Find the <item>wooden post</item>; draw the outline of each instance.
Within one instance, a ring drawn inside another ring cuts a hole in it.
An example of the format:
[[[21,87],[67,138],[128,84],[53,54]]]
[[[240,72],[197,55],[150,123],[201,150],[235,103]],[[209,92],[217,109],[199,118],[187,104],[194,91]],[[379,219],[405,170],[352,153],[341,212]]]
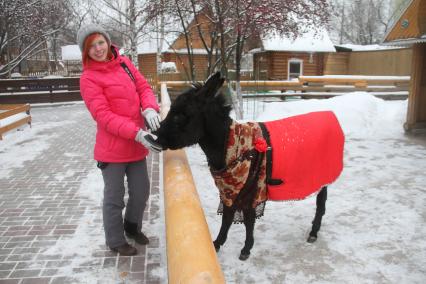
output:
[[[224,276],[221,270],[205,218],[186,157],[184,150],[168,150],[163,153],[163,181],[166,227],[167,252],[168,274],[168,283],[172,284],[183,283],[225,283]],[[166,116],[170,106],[170,98],[168,97],[166,84],[161,84],[162,118]]]
[[[412,64],[411,83],[408,102],[407,117],[406,123],[404,124],[404,128],[406,131],[410,131],[414,129],[419,122],[422,122],[422,114],[423,116],[423,122],[425,122],[425,110],[422,110],[422,105],[426,100],[426,62],[426,44],[414,44],[413,48],[412,59]]]

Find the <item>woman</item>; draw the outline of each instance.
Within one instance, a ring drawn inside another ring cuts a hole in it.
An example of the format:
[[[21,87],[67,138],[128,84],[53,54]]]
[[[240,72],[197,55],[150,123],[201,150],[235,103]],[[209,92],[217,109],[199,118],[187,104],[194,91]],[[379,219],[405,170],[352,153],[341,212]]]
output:
[[[94,157],[98,162],[98,166],[102,171],[104,183],[103,220],[106,242],[107,246],[113,251],[128,256],[137,254],[136,248],[127,243],[125,235],[140,244],[145,245],[150,241],[141,231],[144,210],[149,196],[149,180],[147,170],[146,158],[149,149],[160,152],[160,147],[150,143],[149,133],[145,131],[144,116],[149,128],[155,131],[160,126],[160,118],[158,114],[159,107],[151,87],[130,61],[129,59],[120,55],[117,47],[111,44],[110,38],[106,31],[98,25],[90,24],[81,28],[77,35],[77,41],[82,52],[83,70],[80,80],[81,95],[90,113],[97,124],[97,130]],[[124,181],[127,176],[129,198],[126,206],[124,200],[125,190]],[[125,206],[126,208],[123,222],[122,211]]]

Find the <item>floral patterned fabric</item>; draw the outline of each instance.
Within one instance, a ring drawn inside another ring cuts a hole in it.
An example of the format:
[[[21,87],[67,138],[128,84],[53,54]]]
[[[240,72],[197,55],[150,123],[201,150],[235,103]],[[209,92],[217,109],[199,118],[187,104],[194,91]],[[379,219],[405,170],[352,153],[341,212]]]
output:
[[[236,203],[238,197],[245,186],[248,179],[251,166],[257,159],[261,159],[258,171],[256,184],[248,187],[248,190],[253,190],[257,191],[252,193],[254,196],[251,206],[255,208],[260,204],[267,200],[267,190],[265,181],[266,177],[266,161],[263,155],[258,154],[266,150],[266,143],[263,138],[261,130],[258,123],[250,122],[241,124],[233,121],[230,128],[225,159],[227,165],[225,169],[218,171],[211,170],[215,183],[219,190],[221,202],[229,208],[235,204],[238,210],[244,209],[244,204]]]

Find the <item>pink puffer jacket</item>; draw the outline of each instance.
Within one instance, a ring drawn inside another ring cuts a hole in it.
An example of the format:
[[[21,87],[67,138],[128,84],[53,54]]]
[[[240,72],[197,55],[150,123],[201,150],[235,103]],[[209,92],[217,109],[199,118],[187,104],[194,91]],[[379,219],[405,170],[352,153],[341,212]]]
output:
[[[140,160],[147,156],[148,150],[139,143],[134,140],[137,133],[140,128],[145,129],[144,120],[141,114],[141,109],[151,108],[158,111],[159,107],[153,92],[145,78],[141,75],[128,58],[119,55],[114,59],[108,62],[98,62],[91,60],[84,68],[83,73],[80,79],[80,88],[82,97],[87,107],[93,118],[97,123],[97,131],[94,155],[95,160],[105,162],[130,162]],[[133,82],[120,63],[125,62],[136,81]],[[117,48],[113,47],[118,55],[119,54]]]

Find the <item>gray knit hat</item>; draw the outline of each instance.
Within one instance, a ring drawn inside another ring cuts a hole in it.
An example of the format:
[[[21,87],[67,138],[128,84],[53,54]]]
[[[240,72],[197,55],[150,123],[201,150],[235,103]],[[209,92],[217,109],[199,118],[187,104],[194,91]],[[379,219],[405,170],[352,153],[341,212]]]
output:
[[[109,45],[111,45],[111,41],[109,36],[107,32],[100,26],[96,24],[90,24],[86,25],[82,25],[77,34],[77,42],[81,51],[83,51],[84,42],[86,38],[90,35],[94,33],[99,33],[105,36],[106,40],[107,40]]]

